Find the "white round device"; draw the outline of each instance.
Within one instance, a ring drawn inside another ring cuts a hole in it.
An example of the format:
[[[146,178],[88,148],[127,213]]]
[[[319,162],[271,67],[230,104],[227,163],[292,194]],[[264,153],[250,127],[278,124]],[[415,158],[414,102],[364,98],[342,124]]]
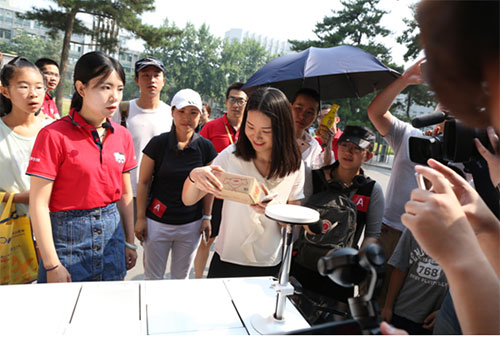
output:
[[[267,206],[265,210],[265,215],[269,218],[276,221],[293,224],[309,224],[317,222],[319,219],[319,214],[317,211],[303,206],[287,204],[276,204]]]

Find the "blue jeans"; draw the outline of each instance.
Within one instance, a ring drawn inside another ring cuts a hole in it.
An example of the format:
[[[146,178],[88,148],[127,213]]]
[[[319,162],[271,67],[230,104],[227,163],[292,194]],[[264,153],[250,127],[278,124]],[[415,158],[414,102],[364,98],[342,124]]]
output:
[[[103,207],[86,210],[73,210],[50,213],[53,238],[57,254],[62,264],[71,275],[72,281],[98,281],[121,280],[126,276],[124,237],[120,217],[115,202]],[[46,283],[47,281],[45,269],[42,262],[39,268],[38,283]]]

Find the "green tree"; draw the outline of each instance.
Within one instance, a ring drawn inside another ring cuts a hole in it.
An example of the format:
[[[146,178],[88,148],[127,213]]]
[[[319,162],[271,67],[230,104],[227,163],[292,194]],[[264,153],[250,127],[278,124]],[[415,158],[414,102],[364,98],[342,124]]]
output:
[[[45,40],[32,36],[25,32],[20,32],[12,39],[6,42],[0,42],[0,49],[3,52],[22,56],[33,62],[42,57],[46,57],[54,59],[57,59],[59,53],[60,53],[62,42],[60,39],[51,39]]]
[[[168,45],[157,48],[147,47],[145,53],[160,59],[164,62],[166,70],[166,80],[165,89],[166,95],[169,99],[179,90],[183,88],[191,88],[199,92],[204,99],[222,105],[226,89],[230,83],[237,81],[244,82],[270,58],[267,52],[257,41],[248,39],[242,42],[223,40],[214,36],[206,25],[203,25],[197,30],[192,23],[188,23],[183,30],[182,34],[171,39]],[[163,25],[172,28],[169,24],[167,19]]]
[[[416,13],[416,3],[409,6],[412,13],[412,18],[403,18],[403,22],[405,23],[407,27],[400,36],[397,37],[397,42],[406,46],[407,51],[404,55],[404,60],[407,61],[414,59],[416,59],[420,51],[419,40],[420,31],[415,17]]]
[[[420,32],[416,19],[416,3],[409,6],[411,10],[412,14],[411,18],[402,18],[407,27],[400,36],[397,37],[397,42],[404,45],[408,49],[404,55],[404,61],[416,60],[420,52],[419,40]],[[409,86],[402,92],[407,95],[405,105],[403,108],[405,112],[406,118],[410,119],[410,110],[412,104],[416,104],[424,106],[431,106],[437,104],[434,94],[426,85],[419,85],[415,86]]]
[[[317,47],[333,47],[341,45],[352,45],[360,48],[372,54],[386,63],[390,62],[391,58],[389,54],[390,50],[382,44],[376,41],[377,38],[385,37],[391,34],[389,30],[381,26],[380,22],[382,18],[387,12],[378,8],[380,0],[341,0],[340,2],[344,7],[340,10],[332,10],[332,16],[325,16],[323,21],[317,23],[316,27],[313,31],[319,39],[306,41],[290,40],[293,50],[300,51],[312,46]]]
[[[393,67],[391,63],[390,49],[377,41],[381,38],[388,36],[391,32],[382,26],[380,22],[382,18],[387,12],[378,8],[380,0],[341,0],[340,2],[344,7],[339,10],[332,10],[332,15],[324,17],[322,21],[317,23],[313,32],[318,36],[316,40],[301,41],[295,40],[290,40],[293,50],[298,51],[303,50],[312,46],[325,48],[343,45],[351,45],[363,49]],[[369,126],[370,124],[367,115],[366,110],[374,95],[370,94],[360,98],[347,98],[334,101],[341,106],[339,113],[342,119],[341,125],[354,124]]]
[[[154,0],[52,0],[58,8],[49,7],[48,9],[34,7],[20,17],[31,20],[36,20],[49,29],[53,38],[60,32],[64,33],[60,62],[61,78],[64,82],[72,33],[81,34],[88,34],[94,37],[97,50],[112,51],[117,45],[118,22],[120,28],[130,32],[136,37],[142,39],[154,47],[165,43],[165,39],[179,32],[166,30],[165,27],[156,28],[142,23],[140,17],[142,13],[155,10]],[[97,18],[97,23],[105,19],[110,26],[110,30],[104,30],[99,26],[91,30],[76,16],[81,13],[90,14]],[[59,110],[61,108],[64,85],[59,85],[56,92],[56,98]]]

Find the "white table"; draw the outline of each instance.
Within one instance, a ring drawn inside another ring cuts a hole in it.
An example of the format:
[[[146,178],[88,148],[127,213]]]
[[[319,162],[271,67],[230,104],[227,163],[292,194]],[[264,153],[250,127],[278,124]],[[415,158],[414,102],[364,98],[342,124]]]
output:
[[[271,287],[274,282],[271,278],[236,278],[226,279],[97,282],[0,286],[0,336],[143,336],[150,335],[159,336],[193,334],[204,335],[252,335],[262,333],[261,322],[272,319],[276,303],[276,291]],[[293,305],[287,302],[284,321],[272,324],[280,328],[282,332],[310,327]]]

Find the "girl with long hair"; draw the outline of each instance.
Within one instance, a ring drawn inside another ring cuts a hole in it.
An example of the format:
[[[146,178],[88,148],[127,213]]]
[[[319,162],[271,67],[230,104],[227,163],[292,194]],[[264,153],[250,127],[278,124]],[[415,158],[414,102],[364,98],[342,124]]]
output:
[[[216,195],[222,190],[222,184],[212,172],[222,171],[255,177],[262,187],[265,194],[278,193],[271,203],[289,203],[298,204],[303,197],[304,170],[301,161],[301,155],[294,138],[293,121],[289,102],[282,92],[273,88],[263,88],[257,90],[249,99],[245,109],[240,136],[236,144],[228,147],[217,156],[212,165],[193,169],[184,184],[182,199],[186,205],[194,203],[209,193]],[[264,212],[267,204],[259,203],[251,206],[225,199],[223,206],[221,228],[215,247],[215,253],[210,266],[208,277],[276,276],[279,270],[281,261],[281,226],[276,222],[265,217]]]

